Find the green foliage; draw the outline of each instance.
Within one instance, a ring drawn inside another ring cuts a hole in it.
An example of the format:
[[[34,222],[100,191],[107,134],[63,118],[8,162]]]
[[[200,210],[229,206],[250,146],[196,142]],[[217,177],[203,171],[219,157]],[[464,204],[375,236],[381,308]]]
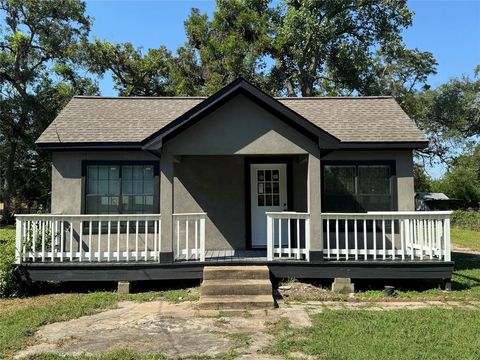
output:
[[[451,218],[451,223],[452,227],[456,227],[467,230],[480,231],[480,211],[453,211]],[[480,234],[477,234],[478,240],[480,246]]]
[[[117,44],[112,44],[107,41],[101,41],[97,39],[92,43],[85,46],[84,61],[93,73],[102,74],[109,70],[111,70],[116,90],[123,96],[161,96],[174,94],[169,89],[169,75],[171,56],[170,52],[163,46],[157,49],[149,49],[144,56],[140,48],[134,48],[131,43]]]
[[[415,192],[430,192],[431,190],[431,180],[426,173],[424,167],[418,164],[414,164],[413,172],[414,178],[414,188]]]
[[[15,295],[18,291],[20,286],[17,278],[15,274],[15,266],[14,262],[15,258],[15,229],[12,227],[8,227],[4,228],[0,228],[0,297],[10,296]]]
[[[434,89],[428,89],[413,96],[409,99],[409,104],[404,109],[428,135],[430,142],[428,149],[420,151],[429,161],[433,155],[443,161],[449,161],[454,156],[459,155],[452,152],[452,148],[457,149],[464,147],[468,150],[469,145],[478,145],[478,137],[480,133],[480,104],[478,97],[480,90],[480,65],[475,69],[475,76],[471,78],[466,76],[452,79],[446,83]]]
[[[1,115],[0,130],[0,171],[5,177],[1,184],[0,192],[6,204],[4,217],[8,219],[12,212],[21,207],[45,209],[49,198],[48,189],[50,165],[48,155],[36,153],[34,145],[35,141],[73,94],[89,94],[98,92],[97,85],[89,78],[78,75],[78,51],[82,43],[87,41],[90,27],[90,18],[84,14],[85,4],[78,0],[65,0],[60,4],[55,0],[36,1],[32,0],[0,0],[0,17],[5,20],[0,26],[0,111]]]

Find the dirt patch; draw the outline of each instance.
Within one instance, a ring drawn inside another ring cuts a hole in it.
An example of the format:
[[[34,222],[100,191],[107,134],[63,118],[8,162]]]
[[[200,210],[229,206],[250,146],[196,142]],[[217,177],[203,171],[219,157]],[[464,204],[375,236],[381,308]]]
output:
[[[34,307],[44,307],[45,305],[62,302],[69,299],[76,295],[72,294],[54,294],[50,295],[34,296],[26,298],[10,298],[0,299],[0,314],[13,311],[21,310],[25,308]]]

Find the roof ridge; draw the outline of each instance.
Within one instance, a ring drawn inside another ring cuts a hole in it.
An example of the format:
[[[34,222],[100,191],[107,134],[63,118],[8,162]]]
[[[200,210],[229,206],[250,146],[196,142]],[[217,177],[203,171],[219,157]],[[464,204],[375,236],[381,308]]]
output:
[[[125,100],[141,100],[170,99],[174,100],[178,99],[182,100],[189,99],[195,100],[204,99],[208,97],[198,96],[108,96],[86,95],[74,95],[73,98],[86,99],[102,99]]]
[[[156,100],[160,99],[175,100],[204,100],[208,98],[207,96],[111,96],[89,95],[74,95],[73,98],[86,99],[101,99],[124,100]],[[279,100],[336,100],[334,99],[343,100],[347,99],[350,100],[378,99],[393,99],[393,96],[385,95],[380,96],[321,96],[299,97],[274,97],[274,99]]]
[[[275,99],[280,100],[303,100],[322,99],[349,99],[353,100],[372,99],[391,99],[394,97],[390,95],[380,95],[378,96],[320,96],[298,97],[275,97]]]

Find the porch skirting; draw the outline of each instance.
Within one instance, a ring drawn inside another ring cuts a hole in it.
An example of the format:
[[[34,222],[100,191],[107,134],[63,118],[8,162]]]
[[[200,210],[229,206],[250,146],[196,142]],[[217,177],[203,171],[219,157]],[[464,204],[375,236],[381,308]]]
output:
[[[32,263],[19,265],[19,269],[23,277],[31,281],[80,281],[84,282],[115,281],[188,280],[202,280],[204,266],[226,265],[224,261],[204,262],[181,262],[165,264],[153,263]],[[300,279],[331,279],[341,277],[346,277],[354,279],[411,279],[444,281],[451,279],[454,266],[454,262],[435,261],[385,261],[381,260],[373,261],[327,261],[320,263],[307,263],[303,261],[290,260],[282,262],[278,261],[271,262],[263,261],[255,262],[255,265],[267,265],[273,277],[279,279],[295,278]],[[228,265],[247,265],[253,262],[233,261]]]

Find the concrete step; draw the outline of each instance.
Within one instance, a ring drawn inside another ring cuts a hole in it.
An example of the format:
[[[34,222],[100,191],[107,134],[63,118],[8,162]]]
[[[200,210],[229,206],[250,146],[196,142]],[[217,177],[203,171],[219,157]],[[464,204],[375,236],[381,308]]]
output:
[[[226,280],[249,279],[269,279],[270,277],[269,270],[267,266],[205,266],[203,273],[203,280]]]
[[[214,295],[272,295],[272,285],[269,279],[236,279],[234,280],[203,280],[201,287],[201,296]]]
[[[245,309],[269,309],[274,308],[274,303],[272,295],[237,295],[235,296],[203,296],[202,295],[196,307],[201,310],[222,310]]]

